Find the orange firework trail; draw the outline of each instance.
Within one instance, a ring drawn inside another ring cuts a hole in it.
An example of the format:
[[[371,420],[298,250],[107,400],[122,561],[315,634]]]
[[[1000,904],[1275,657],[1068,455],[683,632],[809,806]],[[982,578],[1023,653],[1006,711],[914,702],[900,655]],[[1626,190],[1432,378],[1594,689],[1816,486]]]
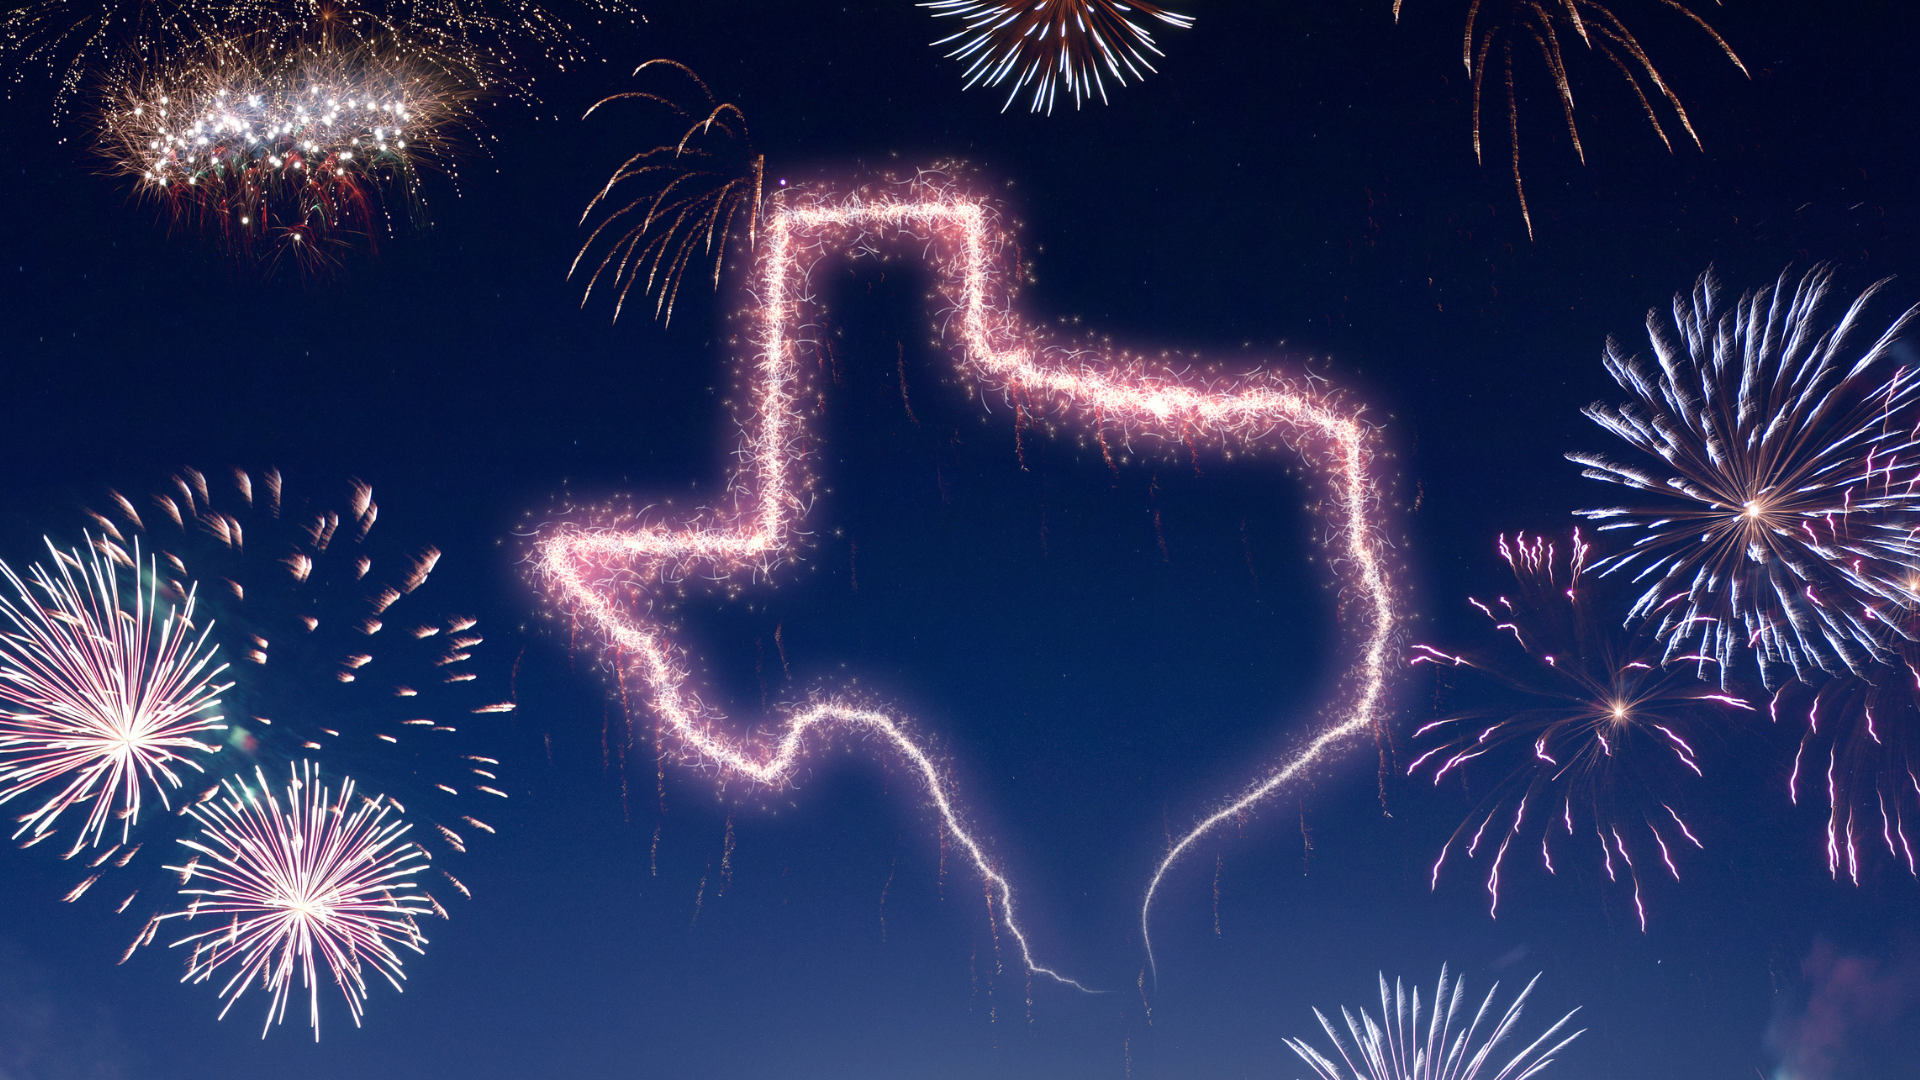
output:
[[[1228,454],[1278,446],[1298,454],[1326,485],[1330,556],[1348,600],[1349,634],[1359,642],[1343,709],[1291,756],[1178,838],[1155,871],[1142,912],[1142,934],[1152,897],[1168,871],[1202,835],[1273,793],[1382,716],[1390,636],[1398,619],[1379,522],[1382,507],[1372,431],[1356,408],[1314,381],[1288,379],[1265,369],[1229,376],[1116,351],[1055,344],[1025,324],[1011,308],[1016,275],[1010,236],[992,204],[964,193],[948,173],[934,171],[841,193],[798,194],[775,202],[765,216],[750,295],[745,420],[728,505],[671,521],[624,517],[548,526],[536,544],[535,569],[550,596],[601,636],[621,677],[633,677],[685,761],[771,787],[792,783],[812,732],[862,734],[880,739],[900,756],[987,887],[1029,970],[1078,987],[1078,983],[1039,963],[1017,918],[1012,889],[950,798],[939,765],[898,716],[842,698],[819,698],[798,708],[764,736],[735,735],[727,717],[690,687],[689,664],[657,607],[666,589],[696,578],[726,586],[745,577],[757,580],[792,558],[817,482],[810,465],[804,364],[816,272],[828,257],[902,248],[929,260],[945,307],[938,322],[967,377],[1030,410],[1096,427],[1102,438],[1180,448],[1204,446]]]

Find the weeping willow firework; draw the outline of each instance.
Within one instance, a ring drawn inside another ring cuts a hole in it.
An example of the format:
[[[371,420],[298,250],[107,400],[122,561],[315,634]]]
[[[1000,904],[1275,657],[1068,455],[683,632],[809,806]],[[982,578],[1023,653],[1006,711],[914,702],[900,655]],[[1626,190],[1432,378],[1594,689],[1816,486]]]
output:
[[[1107,102],[1106,79],[1111,78],[1117,86],[1155,71],[1149,56],[1163,55],[1144,21],[1149,18],[1179,29],[1190,28],[1194,19],[1148,3],[1101,0],[925,0],[919,4],[937,16],[961,19],[963,29],[933,43],[937,46],[955,44],[948,56],[967,63],[965,87],[1012,85],[1002,112],[1031,86],[1031,112],[1050,112],[1062,90],[1073,98],[1076,108],[1094,95]]]
[[[1494,0],[1488,4],[1473,0],[1468,7],[1462,38],[1462,58],[1472,85],[1472,141],[1477,162],[1482,162],[1482,120],[1488,72],[1494,72],[1499,83],[1491,90],[1505,100],[1512,177],[1529,238],[1534,234],[1520,169],[1518,101],[1515,78],[1516,54],[1537,53],[1555,87],[1574,151],[1583,164],[1585,155],[1578,128],[1565,48],[1576,41],[1620,74],[1661,143],[1671,152],[1673,145],[1655,102],[1664,102],[1681,130],[1698,149],[1701,143],[1681,100],[1658,70],[1640,42],[1611,8],[1590,0]],[[1744,75],[1747,69],[1732,48],[1705,20],[1675,0],[1663,0],[1662,5],[1700,29]],[[1394,0],[1393,11],[1397,22],[1403,0]]]
[[[488,820],[507,796],[496,756],[502,716],[514,708],[495,681],[475,669],[485,644],[474,618],[438,608],[431,576],[441,556],[437,549],[391,546],[372,532],[379,511],[368,486],[355,481],[331,498],[284,492],[278,471],[234,472],[223,482],[188,468],[139,505],[111,491],[103,512],[91,513],[103,555],[124,562],[131,539],[142,535],[158,555],[156,588],[162,598],[191,594],[199,581],[201,604],[218,614],[216,635],[235,664],[226,720],[230,771],[258,761],[275,770],[321,754],[383,788],[397,809],[428,827],[425,838],[444,851],[460,852],[496,827]],[[443,869],[454,889],[466,887]]]
[[[201,234],[239,260],[273,266],[289,260],[307,271],[333,264],[346,250],[372,246],[392,229],[395,212],[418,225],[425,219],[419,181],[421,168],[451,170],[458,133],[474,127],[473,105],[486,87],[470,70],[420,50],[364,41],[344,48],[326,44],[276,49],[214,49],[155,68],[129,69],[116,80],[102,118],[100,150],[177,228]]]
[[[1316,1008],[1314,1012],[1347,1070],[1300,1038],[1285,1041],[1324,1080],[1510,1080],[1524,1080],[1541,1072],[1555,1060],[1555,1055],[1584,1033],[1584,1028],[1548,1045],[1567,1026],[1578,1009],[1570,1012],[1503,1065],[1494,1052],[1512,1032],[1539,977],[1535,977],[1482,1037],[1481,1024],[1490,1020],[1498,984],[1493,987],[1469,1023],[1461,1013],[1464,1000],[1464,980],[1455,980],[1450,988],[1444,965],[1422,1036],[1422,1004],[1417,986],[1409,994],[1397,978],[1390,989],[1382,973],[1379,977],[1381,1016],[1378,1022],[1362,1009],[1359,1016],[1341,1009],[1353,1047],[1348,1046],[1335,1026]]]
[[[320,963],[344,997],[357,1027],[367,998],[369,969],[399,990],[404,974],[397,946],[421,954],[426,943],[415,918],[436,912],[435,902],[416,882],[429,866],[425,852],[405,837],[409,829],[390,799],[358,797],[352,779],[342,781],[335,796],[323,782],[318,768],[304,762],[291,769],[283,804],[256,767],[254,787],[241,780],[226,780],[215,798],[188,808],[200,835],[178,841],[194,854],[181,865],[166,867],[180,875],[180,896],[190,898],[187,908],[157,916],[143,933],[148,941],[168,919],[216,923],[171,943],[193,946],[185,981],[205,982],[230,969],[221,985],[222,1018],[256,982],[271,998],[262,1035],[283,1020],[296,977],[309,996],[309,1019],[317,1042],[320,1034]]]
[[[1639,874],[1656,859],[1677,880],[1676,851],[1702,846],[1678,807],[1674,783],[1701,776],[1695,730],[1718,709],[1752,710],[1750,703],[1699,682],[1700,669],[1714,667],[1709,657],[1679,657],[1674,667],[1661,667],[1658,644],[1645,632],[1624,632],[1610,613],[1596,610],[1585,571],[1589,548],[1575,531],[1564,562],[1543,538],[1500,538],[1499,549],[1517,577],[1517,591],[1488,603],[1472,601],[1495,625],[1495,633],[1518,644],[1471,657],[1450,655],[1430,646],[1417,646],[1415,662],[1472,668],[1490,675],[1504,694],[1499,703],[1439,719],[1417,729],[1415,740],[1432,743],[1409,765],[1409,776],[1429,772],[1434,785],[1472,769],[1504,773],[1444,846],[1432,869],[1432,885],[1457,845],[1469,860],[1485,855],[1491,911],[1498,914],[1502,868],[1517,843],[1523,854],[1538,839],[1538,857],[1548,873],[1558,873],[1554,855],[1596,851],[1609,881],[1628,880],[1642,928],[1647,924]]]
[[[1645,583],[1630,616],[1654,622],[1670,657],[1685,653],[1709,655],[1725,679],[1750,651],[1770,689],[1789,677],[1811,680],[1844,673],[1862,675],[1894,660],[1893,642],[1909,638],[1908,617],[1920,603],[1920,480],[1911,461],[1920,443],[1914,408],[1920,372],[1888,363],[1890,348],[1920,308],[1903,312],[1863,350],[1853,346],[1866,307],[1885,281],[1863,291],[1835,324],[1819,317],[1832,270],[1818,266],[1800,279],[1745,294],[1730,307],[1711,273],[1673,303],[1671,334],[1651,312],[1647,324],[1659,371],[1651,373],[1610,339],[1604,359],[1608,371],[1633,400],[1618,406],[1595,403],[1585,414],[1637,452],[1625,461],[1588,453],[1569,454],[1588,477],[1621,485],[1643,497],[1633,504],[1580,511],[1582,515],[1631,538],[1629,547],[1596,563],[1595,570]]]
[[[683,276],[696,263],[711,261],[714,286],[718,287],[729,237],[736,223],[744,224],[751,247],[759,220],[765,158],[754,151],[744,115],[733,104],[717,102],[703,81],[686,66],[669,60],[652,60],[635,69],[635,77],[650,69],[678,73],[697,87],[702,100],[688,107],[668,94],[643,91],[624,92],[601,100],[586,112],[586,118],[608,103],[625,100],[648,101],[671,112],[679,129],[678,139],[642,150],[625,161],[589,203],[582,216],[582,224],[598,209],[626,199],[594,228],[568,271],[571,279],[603,236],[613,241],[588,278],[582,307],[604,276],[617,290],[614,313],[616,322],[633,285],[655,298],[655,316],[669,321]]]
[[[149,790],[167,807],[170,792],[181,789],[183,770],[202,771],[200,759],[221,749],[201,739],[226,728],[217,712],[220,694],[232,685],[217,682],[226,670],[204,628],[196,632],[191,588],[171,604],[160,597],[151,559],[145,565],[149,583],[144,590],[136,583],[123,600],[119,571],[101,555],[62,551],[47,541],[54,569],[34,565],[25,581],[3,562],[0,571],[18,599],[0,596],[0,613],[11,628],[0,632],[0,806],[20,797],[45,800],[21,815],[14,836],[32,846],[52,836],[63,813],[77,809],[86,815],[67,857],[102,839],[117,822],[120,841],[94,864],[114,856],[129,839]],[[136,576],[142,567],[138,546],[124,560]]]

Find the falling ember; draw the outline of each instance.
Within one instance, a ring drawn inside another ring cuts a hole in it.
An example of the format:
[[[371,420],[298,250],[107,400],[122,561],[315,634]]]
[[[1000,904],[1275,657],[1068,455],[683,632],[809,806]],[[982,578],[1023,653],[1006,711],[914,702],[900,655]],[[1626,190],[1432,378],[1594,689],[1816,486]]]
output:
[[[211,625],[194,630],[195,597],[190,590],[172,604],[161,598],[155,559],[142,560],[136,543],[124,565],[145,569],[148,585],[122,597],[119,568],[102,553],[62,552],[47,541],[55,570],[35,564],[25,581],[3,562],[0,571],[18,600],[0,596],[0,610],[13,632],[0,634],[0,805],[54,784],[44,802],[20,815],[14,838],[30,835],[29,845],[47,837],[69,808],[86,811],[73,849],[100,843],[112,823],[119,822],[118,844],[126,843],[149,790],[167,807],[169,793],[182,787],[181,769],[203,770],[197,758],[220,749],[194,736],[227,728],[215,711],[230,684],[216,682],[227,669],[209,640]]]
[[[1397,615],[1380,528],[1381,505],[1374,432],[1356,407],[1319,383],[1295,382],[1263,369],[1231,377],[1152,361],[1131,354],[1060,346],[1025,326],[1010,309],[1012,241],[991,204],[960,192],[948,174],[925,171],[906,181],[870,185],[843,194],[811,193],[779,198],[767,214],[756,253],[745,372],[748,419],[729,507],[675,520],[612,516],[547,526],[536,543],[535,571],[557,606],[598,634],[622,681],[631,679],[682,761],[774,787],[793,783],[814,735],[870,736],[899,756],[986,884],[1030,971],[1072,982],[1038,962],[1016,916],[1012,889],[948,795],[940,766],[898,716],[842,698],[822,697],[783,717],[764,738],[730,734],[728,719],[690,686],[689,659],[656,609],[665,582],[756,580],[794,557],[800,515],[818,484],[807,464],[806,286],[828,256],[854,256],[898,245],[931,261],[939,296],[951,309],[942,324],[966,374],[1003,396],[1018,392],[1032,409],[1112,429],[1109,435],[1183,451],[1190,444],[1227,453],[1268,446],[1299,454],[1323,485],[1323,511],[1331,521],[1330,555],[1352,604],[1343,605],[1357,650],[1339,713],[1299,750],[1189,830],[1169,851],[1155,873],[1142,913],[1143,932],[1154,889],[1196,839],[1276,792],[1316,761],[1381,719],[1389,640]]]
[[[400,991],[404,973],[395,945],[421,954],[426,943],[414,917],[434,913],[433,899],[412,880],[428,868],[425,852],[406,838],[409,829],[384,798],[357,799],[352,779],[343,780],[333,797],[316,767],[305,761],[292,768],[283,804],[257,767],[254,787],[241,779],[224,781],[221,796],[188,810],[201,827],[199,836],[178,841],[197,855],[184,867],[167,867],[182,874],[181,896],[191,898],[186,909],[159,915],[159,921],[207,919],[218,924],[174,941],[171,947],[193,946],[185,981],[204,982],[223,972],[221,1018],[256,982],[271,998],[262,1035],[283,1020],[296,977],[309,996],[309,1021],[319,1040],[320,962],[344,997],[357,1027],[366,1002],[368,967]]]

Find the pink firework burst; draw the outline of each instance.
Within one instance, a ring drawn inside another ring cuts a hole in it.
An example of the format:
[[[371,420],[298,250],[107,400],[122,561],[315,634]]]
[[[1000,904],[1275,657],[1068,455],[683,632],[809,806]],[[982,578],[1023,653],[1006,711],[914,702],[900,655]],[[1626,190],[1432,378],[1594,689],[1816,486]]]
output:
[[[256,981],[272,997],[262,1034],[283,1020],[295,977],[308,992],[310,1024],[319,1039],[319,963],[324,963],[358,1027],[366,999],[369,968],[399,990],[404,974],[396,945],[420,954],[426,941],[414,917],[434,913],[438,905],[413,879],[427,869],[427,853],[405,837],[410,828],[384,796],[357,797],[353,780],[343,779],[336,795],[321,781],[319,767],[303,762],[291,769],[283,804],[256,768],[256,788],[233,778],[222,783],[222,795],[187,810],[200,826],[200,837],[178,841],[195,853],[184,865],[167,867],[179,873],[188,908],[154,917],[135,945],[150,941],[163,920],[213,918],[223,923],[173,942],[194,947],[184,981],[203,982],[224,968],[232,968],[220,991],[224,1015]]]
[[[1662,667],[1658,645],[1646,631],[1628,632],[1592,607],[1584,574],[1590,549],[1575,530],[1564,561],[1544,538],[1500,538],[1499,549],[1517,576],[1518,591],[1490,602],[1472,601],[1516,646],[1469,658],[1418,645],[1413,662],[1474,668],[1492,676],[1508,694],[1498,705],[1441,718],[1418,728],[1414,738],[1429,745],[1410,765],[1408,775],[1429,773],[1435,785],[1488,756],[1506,771],[1447,842],[1433,868],[1433,884],[1454,847],[1463,843],[1467,858],[1489,856],[1486,886],[1497,915],[1502,868],[1512,848],[1538,846],[1538,856],[1548,873],[1557,873],[1555,853],[1596,849],[1609,880],[1628,880],[1643,930],[1646,918],[1638,871],[1657,865],[1678,881],[1677,852],[1703,846],[1681,812],[1671,783],[1702,776],[1693,729],[1719,709],[1753,710],[1750,704],[1699,680],[1715,663],[1703,655],[1679,656],[1675,665]]]
[[[209,626],[193,632],[194,593],[188,589],[174,604],[162,601],[152,558],[145,564],[147,587],[136,584],[123,599],[118,570],[101,555],[62,551],[47,541],[54,569],[35,564],[24,580],[3,562],[0,571],[18,599],[0,595],[0,609],[11,629],[0,633],[0,804],[53,784],[53,794],[20,817],[15,837],[30,834],[28,846],[49,836],[66,810],[83,808],[87,816],[72,850],[99,843],[112,822],[119,822],[123,844],[138,818],[148,788],[166,805],[168,792],[181,787],[180,769],[203,770],[194,757],[221,749],[194,736],[226,728],[214,711],[231,683],[215,682],[227,669],[208,640]],[[142,568],[137,544],[126,561],[135,574]]]
[[[958,18],[965,24],[960,31],[933,43],[937,46],[957,43],[948,56],[968,63],[965,87],[1013,84],[1003,111],[1028,87],[1032,87],[1031,112],[1050,112],[1060,90],[1072,95],[1076,107],[1095,94],[1106,103],[1106,77],[1121,85],[1156,71],[1147,55],[1163,55],[1139,15],[1182,30],[1191,27],[1193,18],[1146,3],[1122,3],[1117,0],[928,0],[919,4],[937,16]]]

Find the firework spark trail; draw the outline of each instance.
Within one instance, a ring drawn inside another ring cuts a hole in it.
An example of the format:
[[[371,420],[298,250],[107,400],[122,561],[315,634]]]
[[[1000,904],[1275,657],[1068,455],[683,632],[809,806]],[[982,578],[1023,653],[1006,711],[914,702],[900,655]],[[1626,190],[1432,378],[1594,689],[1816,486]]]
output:
[[[123,605],[118,570],[100,553],[63,552],[47,541],[57,573],[36,564],[30,571],[31,586],[3,562],[0,571],[19,599],[0,596],[0,610],[14,629],[0,633],[0,805],[49,782],[66,781],[44,804],[20,816],[14,838],[32,832],[31,844],[45,838],[65,810],[91,803],[73,850],[100,842],[111,819],[120,821],[124,845],[141,811],[143,789],[150,785],[165,807],[169,790],[182,786],[175,765],[203,771],[187,752],[210,754],[220,749],[192,737],[197,733],[226,730],[221,715],[210,715],[231,683],[215,683],[227,669],[208,640],[211,624],[193,636],[194,595],[189,590],[177,605],[162,603],[153,559],[147,561],[148,588],[133,587],[131,609]],[[127,561],[137,574],[141,566],[137,544]]]
[[[1540,833],[1540,860],[1549,874],[1556,873],[1551,842],[1556,834],[1575,837],[1575,801],[1595,832],[1610,881],[1616,852],[1627,869],[1645,929],[1637,872],[1621,830],[1646,829],[1670,875],[1680,878],[1671,850],[1684,842],[1703,847],[1661,786],[1668,775],[1703,775],[1688,729],[1710,706],[1755,711],[1748,701],[1699,682],[1712,660],[1700,655],[1676,656],[1672,667],[1659,665],[1660,645],[1644,627],[1627,633],[1591,601],[1585,574],[1590,548],[1575,529],[1564,560],[1544,537],[1500,537],[1498,549],[1517,579],[1518,591],[1490,602],[1469,601],[1489,618],[1502,645],[1511,637],[1525,662],[1498,653],[1469,657],[1418,644],[1412,662],[1484,671],[1521,699],[1494,709],[1477,708],[1426,723],[1413,733],[1417,744],[1437,736],[1405,769],[1409,777],[1429,769],[1433,784],[1489,754],[1518,761],[1444,844],[1430,874],[1433,889],[1455,844],[1470,832],[1464,857],[1476,858],[1483,840],[1497,840],[1486,881],[1491,913],[1498,915],[1502,863],[1513,841],[1529,823]]]
[[[791,783],[809,733],[816,728],[877,735],[908,761],[945,825],[992,888],[1028,969],[1079,986],[1037,962],[1015,915],[1012,890],[950,800],[938,766],[896,717],[843,700],[816,700],[787,717],[777,739],[729,735],[723,713],[701,700],[689,685],[688,665],[654,605],[661,586],[698,577],[722,584],[742,574],[759,579],[793,556],[798,523],[809,508],[815,480],[808,467],[801,362],[813,270],[829,253],[865,254],[903,243],[932,262],[944,300],[943,332],[959,350],[963,370],[983,385],[1046,412],[1131,438],[1181,448],[1205,443],[1228,453],[1276,444],[1297,452],[1327,484],[1333,563],[1351,600],[1350,633],[1360,641],[1346,708],[1286,761],[1180,837],[1158,866],[1142,905],[1143,936],[1153,896],[1169,869],[1206,833],[1275,792],[1381,716],[1390,640],[1397,618],[1377,517],[1381,510],[1371,428],[1334,394],[1260,370],[1228,379],[1114,352],[1077,349],[1050,343],[1023,324],[1011,309],[1010,239],[989,203],[963,195],[944,173],[924,172],[909,181],[847,193],[799,196],[769,211],[757,262],[747,370],[749,414],[729,486],[733,506],[676,522],[636,520],[552,526],[538,543],[534,563],[549,595],[605,638],[619,673],[634,675],[645,687],[645,699],[690,760],[770,786]]]
[[[1328,1018],[1317,1009],[1313,1011],[1350,1073],[1343,1073],[1338,1064],[1300,1038],[1283,1040],[1325,1080],[1429,1080],[1475,1080],[1496,1063],[1491,1054],[1513,1029],[1539,977],[1535,976],[1484,1038],[1476,1044],[1475,1036],[1492,1008],[1499,984],[1494,984],[1468,1026],[1455,1028],[1464,997],[1464,981],[1455,979],[1450,996],[1447,971],[1443,966],[1423,1041],[1420,1029],[1422,1008],[1417,986],[1409,994],[1398,978],[1390,989],[1382,973],[1379,978],[1381,1016],[1378,1022],[1363,1009],[1357,1019],[1343,1007],[1342,1014],[1354,1044],[1351,1050]],[[1584,1028],[1543,1049],[1579,1011],[1575,1008],[1493,1073],[1487,1080],[1526,1080],[1545,1069],[1559,1052],[1584,1033]]]
[[[960,42],[947,56],[967,63],[965,90],[978,85],[997,86],[1014,79],[1003,113],[1029,84],[1034,88],[1030,111],[1051,113],[1058,91],[1063,88],[1073,97],[1076,108],[1095,93],[1107,103],[1103,67],[1119,86],[1156,71],[1146,54],[1163,55],[1146,27],[1129,16],[1142,15],[1179,29],[1191,28],[1194,19],[1139,0],[1130,3],[1108,0],[925,0],[916,5],[931,10],[936,17],[955,17],[965,23],[961,30],[932,44],[937,46]]]
[[[1568,454],[1588,476],[1655,496],[1652,504],[1579,511],[1605,530],[1636,530],[1631,546],[1594,564],[1601,573],[1632,572],[1634,582],[1648,581],[1629,617],[1656,620],[1670,657],[1688,651],[1712,656],[1726,679],[1744,652],[1752,651],[1767,687],[1845,673],[1862,675],[1877,663],[1894,663],[1889,644],[1910,634],[1901,624],[1920,601],[1911,568],[1920,561],[1920,492],[1910,480],[1920,440],[1912,410],[1920,400],[1920,373],[1903,367],[1886,374],[1879,364],[1920,307],[1901,313],[1870,346],[1850,359],[1844,355],[1865,307],[1886,281],[1869,286],[1831,326],[1817,319],[1833,270],[1817,266],[1794,284],[1783,274],[1775,286],[1745,294],[1729,310],[1713,275],[1703,275],[1691,296],[1675,296],[1672,312],[1674,338],[1651,311],[1648,330],[1660,371],[1652,375],[1610,339],[1604,359],[1608,372],[1635,400],[1620,406],[1594,404],[1585,414],[1644,456],[1625,464],[1591,453]]]
[[[228,922],[171,943],[194,946],[185,981],[204,982],[229,963],[237,967],[221,987],[222,1019],[256,979],[272,997],[262,1035],[283,1020],[295,974],[309,991],[311,1026],[319,1040],[319,980],[315,957],[325,962],[358,1027],[367,995],[365,968],[369,966],[398,990],[405,974],[395,944],[421,954],[425,942],[414,917],[435,913],[434,901],[410,879],[428,868],[426,852],[404,837],[412,826],[389,814],[394,804],[384,797],[356,798],[354,781],[346,778],[333,798],[315,766],[304,762],[290,769],[285,808],[256,767],[257,789],[242,780],[224,780],[222,796],[188,808],[205,838],[178,841],[196,854],[186,865],[166,867],[181,874],[181,896],[192,898],[185,910],[159,915],[138,940],[150,940],[158,924],[168,919],[229,916]],[[191,887],[197,877],[207,879],[207,887]]]

